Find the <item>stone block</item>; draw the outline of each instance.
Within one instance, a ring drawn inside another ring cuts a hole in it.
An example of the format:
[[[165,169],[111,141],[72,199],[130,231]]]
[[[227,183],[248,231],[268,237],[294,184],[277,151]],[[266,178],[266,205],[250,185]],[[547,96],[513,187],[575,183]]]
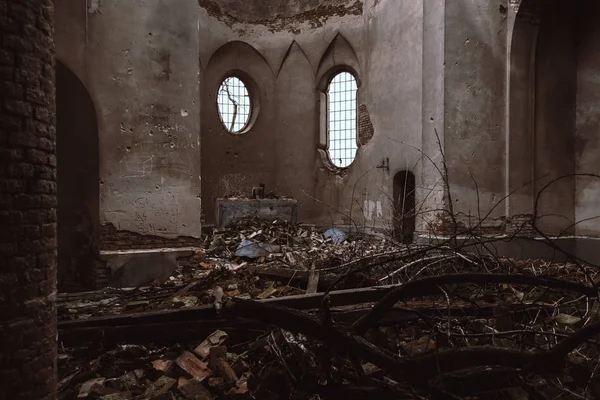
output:
[[[221,228],[226,227],[240,219],[248,217],[255,217],[266,220],[278,220],[296,223],[297,213],[297,201],[293,199],[217,199],[217,226]]]

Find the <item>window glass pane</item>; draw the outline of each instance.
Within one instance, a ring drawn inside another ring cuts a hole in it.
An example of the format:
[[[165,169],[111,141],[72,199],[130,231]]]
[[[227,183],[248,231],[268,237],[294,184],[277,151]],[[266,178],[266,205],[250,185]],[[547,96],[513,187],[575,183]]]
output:
[[[237,77],[229,77],[223,81],[218,91],[217,100],[218,109],[221,120],[226,129],[232,133],[240,133],[247,125],[250,118],[251,110],[251,105],[250,96],[247,88],[243,82]]]
[[[330,159],[335,166],[342,168],[348,167],[354,160],[356,156],[357,146],[356,100],[357,84],[353,75],[347,72],[343,72],[336,75],[329,84],[328,91],[328,150]]]

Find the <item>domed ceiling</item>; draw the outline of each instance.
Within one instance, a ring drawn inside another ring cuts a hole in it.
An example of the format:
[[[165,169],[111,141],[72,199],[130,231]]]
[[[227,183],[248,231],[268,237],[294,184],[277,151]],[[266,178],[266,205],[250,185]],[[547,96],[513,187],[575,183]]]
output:
[[[308,22],[315,26],[320,26],[324,20],[332,16],[357,15],[363,14],[363,0],[199,0],[199,5],[206,10],[212,16],[230,25],[237,23],[259,24],[266,25],[273,29],[285,29],[294,24]]]

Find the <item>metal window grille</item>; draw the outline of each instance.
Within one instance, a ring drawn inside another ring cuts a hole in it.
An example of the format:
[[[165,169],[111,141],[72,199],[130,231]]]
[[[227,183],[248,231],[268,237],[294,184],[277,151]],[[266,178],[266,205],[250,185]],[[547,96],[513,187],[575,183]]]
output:
[[[327,91],[328,97],[328,150],[330,159],[335,166],[342,168],[348,167],[355,159],[357,148],[357,84],[353,75],[347,72],[343,72],[336,75],[330,83]]]
[[[217,99],[218,108],[220,117],[223,124],[228,131],[232,133],[240,133],[246,126],[249,120],[251,109],[251,103],[249,93],[244,83],[238,77],[229,77],[223,81],[219,89]]]

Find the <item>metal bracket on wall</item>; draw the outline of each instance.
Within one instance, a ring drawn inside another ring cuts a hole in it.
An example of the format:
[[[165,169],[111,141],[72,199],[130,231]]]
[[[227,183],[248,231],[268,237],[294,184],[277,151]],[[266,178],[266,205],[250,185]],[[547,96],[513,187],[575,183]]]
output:
[[[389,159],[388,157],[384,157],[381,162],[376,168],[381,169],[385,169],[389,174]]]

